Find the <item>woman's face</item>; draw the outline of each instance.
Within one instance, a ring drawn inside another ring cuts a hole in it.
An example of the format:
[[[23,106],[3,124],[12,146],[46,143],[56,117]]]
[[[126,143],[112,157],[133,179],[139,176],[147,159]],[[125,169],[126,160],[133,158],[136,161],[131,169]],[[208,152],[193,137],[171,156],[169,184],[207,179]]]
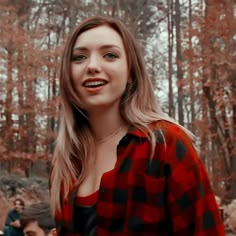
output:
[[[128,77],[128,72],[127,57],[122,39],[116,31],[107,26],[100,26],[86,31],[79,35],[75,43],[72,54],[71,65],[71,71],[72,81],[80,100],[79,106],[88,112],[93,109],[100,107],[119,106],[120,100],[126,88]]]

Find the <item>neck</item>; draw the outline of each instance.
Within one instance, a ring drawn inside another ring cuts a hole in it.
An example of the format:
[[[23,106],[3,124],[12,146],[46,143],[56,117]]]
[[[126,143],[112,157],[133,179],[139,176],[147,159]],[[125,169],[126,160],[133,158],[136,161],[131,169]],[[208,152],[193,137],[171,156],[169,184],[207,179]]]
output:
[[[105,139],[110,136],[113,136],[123,128],[121,127],[123,127],[127,126],[126,122],[123,119],[118,109],[105,109],[103,110],[98,112],[90,113],[88,114],[89,120],[91,126],[96,139],[101,141],[101,142]]]
[[[107,141],[112,139],[114,137],[119,135],[119,134],[122,130],[122,128],[125,128],[121,125],[120,127],[113,131],[109,134],[106,135],[106,136],[99,138],[96,139],[96,143],[99,144],[101,144],[107,142]]]

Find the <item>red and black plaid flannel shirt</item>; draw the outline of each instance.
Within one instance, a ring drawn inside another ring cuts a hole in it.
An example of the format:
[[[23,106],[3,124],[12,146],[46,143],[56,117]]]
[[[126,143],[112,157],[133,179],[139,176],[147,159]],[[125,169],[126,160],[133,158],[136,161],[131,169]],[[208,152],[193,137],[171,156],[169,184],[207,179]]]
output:
[[[223,226],[213,192],[210,185],[206,171],[202,163],[199,159],[188,136],[177,125],[164,121],[157,121],[154,127],[157,142],[153,159],[150,159],[151,148],[147,135],[134,128],[130,128],[127,134],[120,142],[117,148],[117,162],[114,169],[104,174],[101,180],[96,212],[97,214],[97,236],[142,236],[164,236],[168,235],[181,236],[221,236],[225,235]],[[62,228],[61,235],[78,235],[73,230],[73,224],[80,224],[73,218],[74,199],[78,188],[74,188],[71,192],[69,199],[63,202],[62,207],[62,212],[57,214],[57,222]]]

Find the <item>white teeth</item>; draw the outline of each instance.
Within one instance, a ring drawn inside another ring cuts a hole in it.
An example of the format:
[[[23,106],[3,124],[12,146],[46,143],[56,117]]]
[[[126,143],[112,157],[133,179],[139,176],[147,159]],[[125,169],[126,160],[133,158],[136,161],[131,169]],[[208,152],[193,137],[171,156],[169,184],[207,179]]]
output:
[[[100,86],[106,84],[106,82],[104,81],[89,81],[84,84],[86,87],[91,87]]]

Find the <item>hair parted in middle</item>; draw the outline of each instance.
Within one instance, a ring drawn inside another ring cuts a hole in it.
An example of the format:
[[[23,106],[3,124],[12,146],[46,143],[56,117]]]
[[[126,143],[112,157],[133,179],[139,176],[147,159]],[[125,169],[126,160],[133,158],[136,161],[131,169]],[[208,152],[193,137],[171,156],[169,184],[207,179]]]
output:
[[[163,113],[156,99],[152,83],[148,75],[142,53],[139,45],[129,29],[119,20],[113,18],[101,16],[94,16],[87,19],[80,23],[68,38],[65,44],[64,51],[61,62],[60,75],[60,93],[61,99],[60,126],[56,143],[53,160],[53,167],[51,175],[52,179],[51,184],[51,206],[54,214],[56,209],[61,210],[60,203],[60,190],[62,185],[64,190],[64,196],[66,199],[71,183],[71,179],[77,179],[78,184],[83,178],[88,162],[93,158],[94,142],[89,122],[86,116],[86,112],[80,106],[80,101],[79,94],[76,93],[71,77],[71,62],[72,50],[79,35],[88,30],[101,26],[107,26],[116,31],[120,36],[123,42],[127,58],[129,74],[129,79],[127,86],[120,103],[120,112],[124,120],[129,124],[133,125],[142,131],[149,134],[153,153],[155,146],[155,136],[148,125],[157,120],[166,120],[176,124],[175,121]],[[193,135],[181,126],[192,139]],[[81,165],[75,165],[79,161]]]

